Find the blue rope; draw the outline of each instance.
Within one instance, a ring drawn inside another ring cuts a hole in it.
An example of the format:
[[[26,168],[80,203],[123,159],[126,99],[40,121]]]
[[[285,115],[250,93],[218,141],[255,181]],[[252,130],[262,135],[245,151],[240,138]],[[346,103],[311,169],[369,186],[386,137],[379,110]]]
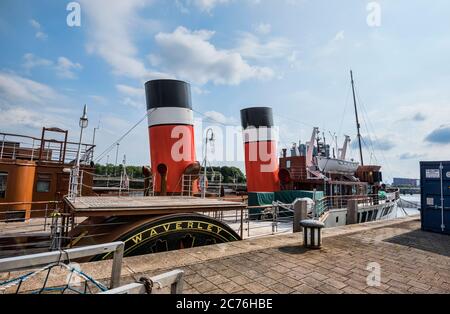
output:
[[[7,285],[13,282],[22,280],[34,273],[35,272],[31,272],[29,273],[16,278],[2,282],[1,281],[0,286],[2,286]]]
[[[84,276],[91,282],[95,285],[101,290],[103,291],[103,292],[108,290],[108,288],[88,275],[82,272],[75,269],[73,271],[79,274]]]
[[[84,294],[83,293],[70,287],[70,284],[68,284],[64,287],[45,288],[45,286],[41,289],[31,292],[31,294],[36,294],[41,293],[44,291],[48,292],[53,291],[63,291],[68,289],[74,292],[76,292],[80,294]],[[99,289],[103,292],[108,290],[108,288],[88,275],[74,268],[71,272],[76,273],[85,277]],[[31,272],[16,278],[2,282],[1,281],[0,286],[8,285],[9,284],[13,282],[20,281],[22,281],[34,273],[35,272]]]

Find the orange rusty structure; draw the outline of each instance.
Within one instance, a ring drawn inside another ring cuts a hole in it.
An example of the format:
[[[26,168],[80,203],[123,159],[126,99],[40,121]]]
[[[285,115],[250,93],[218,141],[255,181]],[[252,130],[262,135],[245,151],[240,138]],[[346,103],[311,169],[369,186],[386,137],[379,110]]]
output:
[[[196,159],[194,135],[194,123],[190,87],[188,83],[176,80],[154,80],[146,83],[145,86],[148,115],[149,136],[152,174],[154,178],[154,190],[157,195],[178,195],[182,193],[183,189],[183,175],[190,174],[192,168],[199,168]],[[198,182],[190,176],[190,189],[193,193],[198,192]]]
[[[274,192],[280,190],[279,177],[278,173],[279,169],[277,153],[277,146],[274,129],[272,109],[265,107],[255,107],[241,110],[241,120],[244,131],[245,164],[247,181],[247,188],[248,192]]]
[[[73,167],[78,149],[78,143],[68,142],[67,138],[68,132],[57,128],[43,128],[41,138],[7,133],[0,133],[0,220],[21,220],[46,216],[46,210],[54,209],[54,204],[62,202],[68,190],[70,174],[63,169]],[[82,160],[81,169],[89,171],[84,172],[82,194],[90,196],[92,192],[93,178],[89,172],[94,172],[91,162],[94,146],[89,144],[82,144],[81,155]],[[46,138],[49,133],[62,135],[62,139],[58,140]]]

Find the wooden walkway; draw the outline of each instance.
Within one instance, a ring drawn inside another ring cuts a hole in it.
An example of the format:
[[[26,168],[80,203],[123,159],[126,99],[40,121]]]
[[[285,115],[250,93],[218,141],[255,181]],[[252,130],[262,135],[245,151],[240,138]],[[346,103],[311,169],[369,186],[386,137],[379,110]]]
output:
[[[232,210],[242,210],[247,207],[244,203],[220,200],[216,199],[205,199],[193,197],[124,197],[115,196],[111,197],[78,197],[73,201],[67,198],[65,200],[72,212],[78,216],[112,215],[116,216],[125,215],[136,215],[161,214],[176,213],[199,212],[208,212]]]

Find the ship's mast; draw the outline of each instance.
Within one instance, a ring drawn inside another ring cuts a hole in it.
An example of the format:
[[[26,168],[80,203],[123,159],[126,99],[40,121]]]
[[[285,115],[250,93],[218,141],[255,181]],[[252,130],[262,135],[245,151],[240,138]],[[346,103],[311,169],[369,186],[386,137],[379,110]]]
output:
[[[361,136],[360,129],[361,126],[359,121],[357,105],[355,91],[355,89],[353,75],[352,69],[350,72],[353,96],[355,112],[357,129],[357,134],[359,146],[360,156],[361,166],[364,166],[363,154],[362,149],[362,140]]]

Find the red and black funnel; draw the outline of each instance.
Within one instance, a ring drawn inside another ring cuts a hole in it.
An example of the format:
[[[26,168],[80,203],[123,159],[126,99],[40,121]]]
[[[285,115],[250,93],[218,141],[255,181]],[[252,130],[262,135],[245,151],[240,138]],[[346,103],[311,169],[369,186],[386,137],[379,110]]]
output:
[[[193,120],[193,115],[191,97],[190,85],[186,82],[175,80],[153,80],[145,83],[146,99],[147,105],[152,173],[155,179],[154,186],[156,193],[161,194],[170,193],[178,194],[183,191],[182,182],[182,178],[186,169],[196,162]]]
[[[278,173],[279,167],[277,153],[277,146],[273,118],[272,108],[264,107],[254,107],[241,110],[241,119],[243,130],[245,150],[245,159],[247,183],[248,192],[274,192],[279,190],[279,182]]]

